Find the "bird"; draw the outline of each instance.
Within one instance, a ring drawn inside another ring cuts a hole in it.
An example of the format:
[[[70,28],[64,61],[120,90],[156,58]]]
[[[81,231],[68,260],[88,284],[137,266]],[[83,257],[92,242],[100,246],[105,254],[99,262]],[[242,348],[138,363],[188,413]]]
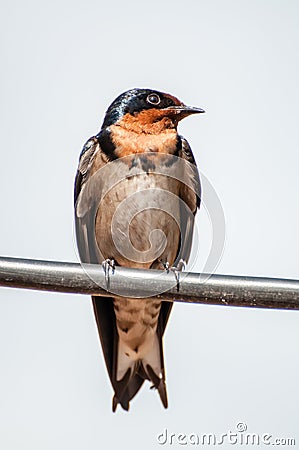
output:
[[[109,279],[118,266],[136,268],[180,271],[188,260],[191,249],[195,215],[200,206],[201,193],[199,172],[190,146],[185,138],[178,133],[177,129],[179,121],[190,115],[206,112],[201,108],[187,106],[172,95],[148,88],[133,88],[119,95],[107,109],[100,131],[86,142],[80,155],[75,181],[74,198],[76,239],[81,262],[102,265]],[[107,292],[107,297],[91,296],[100,340],[107,369],[114,392],[112,407],[113,413],[119,405],[128,412],[131,399],[137,394],[146,379],[158,393],[164,407],[168,408],[163,347],[163,336],[173,303],[150,298],[135,299],[117,296]]]

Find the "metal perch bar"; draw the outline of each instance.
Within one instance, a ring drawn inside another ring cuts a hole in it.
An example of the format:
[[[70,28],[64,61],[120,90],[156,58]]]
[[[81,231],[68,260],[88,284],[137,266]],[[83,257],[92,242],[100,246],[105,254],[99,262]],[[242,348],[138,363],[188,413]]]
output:
[[[180,277],[180,284],[178,293],[174,274],[156,270],[131,269],[122,267],[116,267],[115,273],[109,276],[109,291],[113,296],[144,297],[159,298],[168,301],[197,303],[201,304],[282,309],[294,310],[299,308],[299,280],[223,275],[212,275],[183,272]],[[5,257],[0,257],[0,286],[7,287],[77,294],[91,294],[107,297],[107,280],[101,266],[85,264],[24,259]]]

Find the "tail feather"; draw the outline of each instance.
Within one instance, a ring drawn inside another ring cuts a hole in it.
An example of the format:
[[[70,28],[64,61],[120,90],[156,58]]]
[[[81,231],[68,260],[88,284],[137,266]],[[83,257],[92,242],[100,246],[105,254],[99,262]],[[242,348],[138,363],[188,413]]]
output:
[[[113,399],[112,410],[114,413],[117,407],[117,404],[120,404],[127,412],[129,409],[129,403],[131,399],[135,396],[141,387],[145,379],[145,378],[140,376],[139,373],[135,373],[130,379],[122,391],[116,386],[114,386],[115,392]]]
[[[138,392],[146,379],[150,380],[153,384],[153,388],[157,389],[164,407],[167,408],[167,395],[165,381],[163,350],[163,345],[162,338],[172,305],[172,303],[166,302],[162,302],[158,323],[154,348],[146,355],[146,359],[142,359],[134,362],[134,364],[128,364],[127,368],[122,373],[123,377],[117,377],[117,367],[119,358],[118,353],[120,339],[117,332],[116,321],[112,298],[103,298],[92,296],[95,315],[106,364],[111,382],[115,393],[112,405],[112,410],[115,411],[119,403],[123,409],[128,410],[130,401]]]
[[[168,402],[166,386],[164,373],[163,373],[161,378],[157,376],[151,367],[152,366],[147,365],[147,371],[150,379],[153,383],[152,387],[157,389],[161,400],[164,407],[167,408],[168,406]]]
[[[146,378],[153,383],[152,388],[157,389],[164,407],[168,407],[167,393],[166,388],[163,357],[162,338],[158,338],[157,334],[155,334],[150,351],[141,359],[135,360],[131,358],[125,352],[125,346],[120,340],[118,343],[118,354],[116,370],[116,374],[119,381],[114,386],[115,392],[112,409],[115,411],[118,403],[127,411],[129,408],[129,402],[137,393]],[[124,375],[122,379],[119,379],[120,375]]]

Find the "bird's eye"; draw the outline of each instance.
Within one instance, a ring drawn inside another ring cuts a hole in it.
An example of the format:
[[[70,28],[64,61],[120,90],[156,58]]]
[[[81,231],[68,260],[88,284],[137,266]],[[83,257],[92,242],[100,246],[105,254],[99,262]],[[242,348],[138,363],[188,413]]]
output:
[[[158,105],[161,101],[160,97],[156,94],[153,93],[148,95],[146,101],[147,99],[147,102],[154,105]]]

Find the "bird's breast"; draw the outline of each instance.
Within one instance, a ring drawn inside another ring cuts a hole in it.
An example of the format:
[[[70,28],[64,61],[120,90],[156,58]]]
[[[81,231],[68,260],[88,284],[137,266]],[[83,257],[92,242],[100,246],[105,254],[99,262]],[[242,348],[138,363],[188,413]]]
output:
[[[133,130],[122,126],[114,125],[110,127],[111,138],[115,148],[115,153],[118,158],[126,157],[128,155],[152,152],[164,154],[173,154],[176,152],[179,138],[175,129],[171,129],[155,130],[158,124],[152,124],[152,132],[143,133],[141,127],[138,133],[138,128]],[[153,132],[158,131],[160,132]]]
[[[98,205],[95,228],[97,243],[103,258],[114,258],[118,264],[130,267],[153,267],[154,262],[160,260],[172,264],[177,254],[180,237],[179,223],[180,223],[179,183],[175,177],[165,176],[162,169],[163,162],[152,154],[142,154],[137,157],[132,155],[123,162],[118,161],[119,167],[119,178],[105,192]]]

